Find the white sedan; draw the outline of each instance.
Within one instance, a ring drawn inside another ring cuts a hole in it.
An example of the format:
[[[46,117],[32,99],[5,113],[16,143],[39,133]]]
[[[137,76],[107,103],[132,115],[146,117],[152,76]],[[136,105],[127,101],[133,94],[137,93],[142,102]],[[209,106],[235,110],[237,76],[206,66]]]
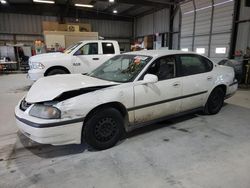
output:
[[[186,113],[203,110],[207,114],[215,114],[219,112],[223,105],[224,99],[233,95],[236,91],[238,86],[237,81],[234,77],[234,70],[230,67],[221,66],[212,62],[208,58],[194,53],[177,51],[156,50],[148,51],[133,52],[115,56],[96,69],[92,72],[86,75],[77,74],[73,75],[57,75],[40,79],[33,85],[27,94],[19,103],[15,109],[15,113],[17,124],[22,133],[31,139],[40,143],[56,145],[71,144],[80,144],[83,140],[96,149],[106,149],[115,145],[122,137],[125,132],[130,131],[143,125],[150,124],[168,118]]]

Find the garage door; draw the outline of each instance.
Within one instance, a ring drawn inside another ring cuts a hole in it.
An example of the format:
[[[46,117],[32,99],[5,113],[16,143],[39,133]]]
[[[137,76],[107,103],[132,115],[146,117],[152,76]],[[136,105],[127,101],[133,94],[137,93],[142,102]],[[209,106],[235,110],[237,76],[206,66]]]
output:
[[[201,54],[208,56],[216,62],[223,58],[228,57],[231,37],[232,24],[234,7],[234,0],[195,0],[185,3],[181,4],[182,17],[181,36],[181,49],[185,51],[195,51]]]

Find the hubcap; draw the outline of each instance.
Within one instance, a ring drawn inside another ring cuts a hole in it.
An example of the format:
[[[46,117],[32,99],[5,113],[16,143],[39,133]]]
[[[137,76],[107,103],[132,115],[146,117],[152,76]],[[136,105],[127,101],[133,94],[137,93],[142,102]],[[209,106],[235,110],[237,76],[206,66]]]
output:
[[[116,134],[118,129],[117,130],[117,125],[115,121],[111,118],[109,117],[105,117],[98,121],[95,127],[95,136],[98,141],[102,142],[106,142],[112,139]]]

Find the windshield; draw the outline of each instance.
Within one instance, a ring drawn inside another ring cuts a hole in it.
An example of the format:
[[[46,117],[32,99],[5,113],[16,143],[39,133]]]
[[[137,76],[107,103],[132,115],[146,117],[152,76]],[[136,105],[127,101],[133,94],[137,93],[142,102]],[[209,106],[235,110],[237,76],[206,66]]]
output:
[[[89,76],[94,77],[101,79],[106,80],[117,82],[128,82],[133,80],[141,71],[145,66],[151,59],[152,58],[148,56],[136,55],[130,55],[122,54],[124,55],[119,55],[115,56],[90,73]]]
[[[64,53],[69,54],[70,53],[76,48],[83,43],[79,42],[70,46],[66,49],[65,48]]]

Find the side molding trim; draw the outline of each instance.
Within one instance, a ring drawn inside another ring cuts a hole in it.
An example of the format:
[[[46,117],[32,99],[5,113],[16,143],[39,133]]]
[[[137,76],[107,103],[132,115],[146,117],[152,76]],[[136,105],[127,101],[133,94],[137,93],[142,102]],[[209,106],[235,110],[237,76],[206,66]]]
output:
[[[137,106],[130,108],[126,109],[129,111],[137,110],[140,109],[152,106],[157,105],[164,103],[171,102],[173,101],[182,99],[191,97],[207,93],[209,91],[204,91],[200,92],[191,94],[178,97],[173,98],[160,101],[155,102],[142,105]]]

